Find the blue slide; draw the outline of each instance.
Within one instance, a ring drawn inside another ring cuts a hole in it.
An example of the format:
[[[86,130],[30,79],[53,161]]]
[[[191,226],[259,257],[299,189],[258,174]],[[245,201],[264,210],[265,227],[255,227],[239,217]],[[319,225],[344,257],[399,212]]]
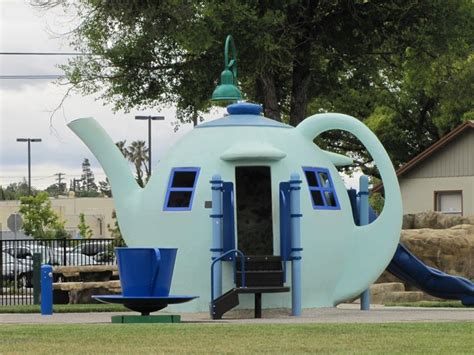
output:
[[[462,304],[466,306],[474,306],[474,283],[467,279],[462,277],[447,274],[437,269],[428,266],[411,253],[405,246],[399,243],[394,256],[386,270],[391,273],[403,281],[410,284],[435,297],[456,300],[461,300]],[[359,199],[355,190],[350,189],[348,192],[352,208],[355,223],[359,226]],[[375,212],[369,205],[369,222],[374,221],[377,217]]]
[[[421,261],[415,256],[403,245],[399,244],[392,260],[387,268],[388,271],[403,281],[411,284],[425,292],[435,297],[447,299],[460,300],[464,306],[474,306],[474,284],[470,281],[462,277],[447,274],[437,269],[428,266]]]

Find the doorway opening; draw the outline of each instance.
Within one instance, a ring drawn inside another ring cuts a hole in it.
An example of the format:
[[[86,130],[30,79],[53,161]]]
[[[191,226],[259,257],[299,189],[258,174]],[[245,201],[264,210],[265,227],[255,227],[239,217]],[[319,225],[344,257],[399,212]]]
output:
[[[237,232],[238,248],[246,255],[273,255],[273,232],[272,209],[271,178],[270,167],[264,166],[248,166],[244,167],[236,167],[236,188]]]

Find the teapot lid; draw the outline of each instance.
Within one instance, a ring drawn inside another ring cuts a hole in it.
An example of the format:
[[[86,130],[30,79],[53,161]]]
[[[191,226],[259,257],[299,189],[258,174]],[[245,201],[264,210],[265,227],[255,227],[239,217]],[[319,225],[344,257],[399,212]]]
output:
[[[258,126],[263,127],[286,128],[293,128],[292,126],[267,118],[261,115],[262,107],[257,104],[245,102],[241,102],[227,106],[227,111],[229,115],[222,118],[204,123],[197,126],[194,128],[222,127],[220,126]]]

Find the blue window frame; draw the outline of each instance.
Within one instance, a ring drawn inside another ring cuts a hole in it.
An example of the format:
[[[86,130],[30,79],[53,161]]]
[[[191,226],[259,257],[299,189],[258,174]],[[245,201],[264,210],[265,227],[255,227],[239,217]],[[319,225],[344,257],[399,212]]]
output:
[[[195,188],[197,184],[200,168],[196,167],[183,167],[181,168],[173,168],[170,175],[165,201],[164,208],[165,211],[188,211],[192,209],[192,206]]]
[[[303,169],[309,189],[312,204],[314,209],[331,210],[339,210],[340,208],[339,202],[337,196],[329,170],[325,168],[315,167],[303,167]]]

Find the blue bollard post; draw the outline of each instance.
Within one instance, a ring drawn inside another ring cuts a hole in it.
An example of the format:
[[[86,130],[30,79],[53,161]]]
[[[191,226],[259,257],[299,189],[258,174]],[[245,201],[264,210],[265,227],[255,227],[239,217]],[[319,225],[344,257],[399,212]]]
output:
[[[212,212],[211,216],[212,220],[212,246],[210,250],[212,255],[212,260],[214,260],[220,256],[222,252],[222,220],[223,216],[222,205],[222,186],[223,182],[220,175],[214,175],[211,182],[212,186]],[[222,265],[221,261],[218,261],[215,266],[213,276],[212,274],[213,286],[213,293],[215,298],[219,297],[222,293]]]
[[[292,316],[300,316],[302,307],[301,302],[301,256],[301,250],[300,219],[302,216],[300,206],[300,186],[301,182],[300,177],[297,173],[292,173],[290,180],[290,190],[291,198],[290,196],[291,238],[291,242],[292,246],[291,250],[292,270]]]
[[[42,265],[41,268],[41,315],[53,315],[53,270],[51,265]]]
[[[367,225],[369,222],[369,214],[368,191],[368,176],[362,175],[359,179],[359,225]],[[361,294],[360,303],[360,310],[370,310],[370,289],[368,288]]]

